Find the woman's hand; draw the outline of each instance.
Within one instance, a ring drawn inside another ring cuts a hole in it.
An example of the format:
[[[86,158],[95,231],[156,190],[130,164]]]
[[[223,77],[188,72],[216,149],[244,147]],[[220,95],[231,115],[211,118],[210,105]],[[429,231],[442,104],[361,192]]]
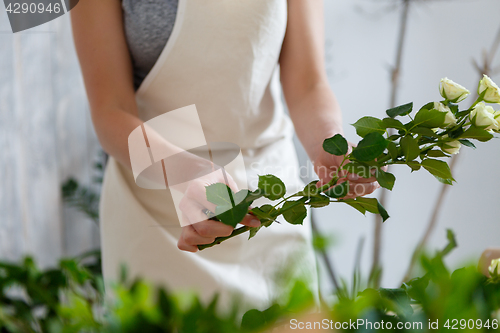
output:
[[[343,161],[343,156],[336,156],[328,153],[321,149],[322,150],[317,150],[317,157],[312,160],[314,167],[314,169],[319,178],[318,186],[326,184],[336,175],[338,169],[338,175],[340,178],[339,183],[348,180],[350,184],[349,189],[349,194],[344,198],[354,198],[360,196],[368,195],[380,187],[380,186],[374,177],[366,178],[361,177],[355,174],[349,173],[345,170],[339,170]],[[349,154],[354,146],[351,142],[349,142]],[[348,160],[344,161],[344,165],[349,162]]]
[[[179,205],[183,215],[182,217],[184,225],[178,244],[178,248],[185,251],[194,252],[198,251],[198,245],[209,244],[214,242],[216,237],[225,237],[231,234],[234,228],[221,222],[209,220],[206,211],[214,212],[216,207],[214,204],[209,202],[206,198],[206,186],[216,183],[225,183],[235,192],[239,191],[237,185],[229,174],[222,175],[222,168],[215,172],[197,179],[190,182],[185,191],[184,196]],[[241,224],[251,227],[260,227],[260,221],[254,216],[247,214]]]

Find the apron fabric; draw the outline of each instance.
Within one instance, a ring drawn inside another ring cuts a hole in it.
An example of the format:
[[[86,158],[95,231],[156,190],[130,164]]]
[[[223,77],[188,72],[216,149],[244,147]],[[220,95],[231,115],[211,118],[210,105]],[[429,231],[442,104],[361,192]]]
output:
[[[156,63],[137,91],[136,98],[140,118],[145,122],[167,112],[195,104],[207,142],[229,142],[237,144],[241,148],[246,170],[245,176],[232,175],[238,184],[245,182],[251,190],[256,188],[258,175],[274,174],[284,181],[290,193],[304,186],[299,177],[299,167],[292,139],[293,127],[282,105],[277,64],[287,24],[287,0],[180,0],[175,24],[170,38]],[[213,247],[196,253],[180,251],[176,246],[182,230],[169,190],[146,190],[136,185],[132,171],[110,158],[105,172],[100,211],[103,272],[106,281],[117,281],[122,263],[126,266],[130,277],[142,277],[148,281],[164,286],[171,291],[192,290],[207,302],[217,293],[223,307],[229,306],[236,298],[241,308],[265,308],[278,296],[283,286],[279,276],[293,265],[295,275],[306,279],[312,291],[317,293],[317,279],[315,259],[311,244],[310,220],[306,219],[303,227],[277,222],[268,228],[264,228],[250,241],[246,233]],[[260,199],[255,205],[266,203],[266,199]]]

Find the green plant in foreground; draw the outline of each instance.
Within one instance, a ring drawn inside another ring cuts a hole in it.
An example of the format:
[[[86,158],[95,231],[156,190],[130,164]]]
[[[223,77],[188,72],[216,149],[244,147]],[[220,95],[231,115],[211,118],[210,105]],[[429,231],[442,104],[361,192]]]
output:
[[[73,259],[64,259],[60,261],[58,267],[42,270],[37,266],[32,258],[27,257],[19,264],[0,262],[0,332],[66,332],[89,331],[97,329],[100,325],[93,315],[93,307],[102,304],[103,290],[100,275],[100,252],[94,251]]]
[[[462,145],[475,148],[471,140],[483,142],[491,140],[500,130],[500,111],[496,111],[485,103],[500,103],[500,89],[489,77],[484,76],[478,87],[478,98],[468,109],[460,110],[458,103],[462,101],[470,94],[468,90],[446,78],[441,80],[440,91],[443,101],[427,103],[413,115],[413,102],[387,110],[387,117],[382,119],[369,116],[363,117],[353,124],[357,133],[362,139],[350,153],[347,140],[339,134],[325,140],[322,148],[332,155],[343,156],[343,160],[328,183],[318,188],[316,180],[307,184],[303,190],[288,196],[285,184],[277,177],[273,175],[260,176],[257,189],[253,191],[244,190],[234,193],[226,184],[218,183],[207,186],[206,191],[207,200],[217,205],[214,218],[228,225],[235,227],[249,213],[259,218],[262,226],[257,228],[243,227],[236,229],[230,236],[217,238],[212,244],[198,246],[200,250],[219,244],[228,239],[248,231],[251,239],[263,227],[268,227],[281,215],[290,224],[302,224],[307,214],[306,205],[315,208],[323,207],[333,203],[344,203],[364,214],[368,212],[381,215],[384,221],[390,216],[376,198],[357,197],[354,199],[346,197],[351,187],[345,176],[345,171],[368,179],[374,175],[380,186],[392,191],[396,178],[392,173],[385,171],[384,167],[396,164],[408,165],[412,172],[423,168],[444,184],[452,185],[454,180],[447,162],[440,160],[457,153]],[[251,208],[252,203],[262,197],[278,203]],[[393,129],[396,134],[389,135],[389,129]]]
[[[217,295],[207,302],[202,302],[197,295],[172,293],[164,288],[153,286],[140,279],[128,281],[125,274],[110,289],[114,299],[105,301],[100,274],[96,269],[99,265],[99,252],[94,252],[78,258],[61,260],[58,267],[43,270],[38,268],[31,258],[25,258],[20,264],[0,262],[0,333],[28,332],[33,333],[97,332],[103,333],[124,332],[230,333],[239,332],[270,332],[273,328],[302,322],[304,328],[312,324],[309,320],[318,320],[324,330],[361,332],[372,331],[385,331],[391,324],[394,331],[407,332],[444,332],[453,329],[484,331],[496,331],[499,327],[499,320],[494,315],[500,308],[500,280],[497,273],[498,260],[492,260],[489,278],[479,273],[475,265],[458,269],[451,273],[442,260],[456,245],[454,234],[448,230],[448,245],[433,256],[423,255],[420,262],[424,274],[402,284],[400,288],[390,289],[385,288],[358,290],[351,295],[339,292],[332,304],[324,305],[319,315],[309,318],[307,313],[315,308],[314,293],[301,280],[290,280],[290,288],[266,309],[252,309],[240,316],[239,298],[223,312],[219,307]],[[381,324],[383,320],[383,328],[370,330],[368,322]],[[354,327],[336,327],[349,322],[360,323],[364,323]],[[439,322],[438,328],[429,328],[429,323]]]

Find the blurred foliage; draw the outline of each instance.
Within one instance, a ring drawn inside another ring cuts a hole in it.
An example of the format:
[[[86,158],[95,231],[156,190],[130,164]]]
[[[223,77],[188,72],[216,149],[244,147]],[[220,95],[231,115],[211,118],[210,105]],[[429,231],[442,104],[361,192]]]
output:
[[[236,303],[227,311],[221,312],[217,296],[207,303],[203,302],[195,295],[173,294],[163,288],[157,288],[141,280],[127,281],[126,274],[122,274],[122,279],[109,288],[113,297],[105,297],[100,268],[100,252],[94,251],[76,258],[61,260],[57,267],[41,270],[29,256],[17,264],[0,262],[0,333],[15,332],[110,332],[196,332],[205,333],[262,332],[273,328],[291,325],[291,319],[300,319],[316,310],[315,297],[302,281],[295,281],[286,297],[262,311],[255,309],[247,311],[241,318],[241,308]],[[489,278],[479,273],[475,267],[466,267],[450,272],[443,261],[444,256],[455,246],[453,234],[448,232],[449,245],[432,256],[422,255],[420,262],[424,275],[408,281],[396,289],[339,290],[335,302],[322,306],[321,315],[333,327],[337,324],[361,320],[365,322],[392,324],[394,328],[398,323],[407,324],[410,329],[398,329],[403,332],[427,332],[429,322],[439,321],[439,328],[431,331],[446,331],[455,325],[458,330],[473,326],[478,331],[497,331],[498,321],[495,316],[500,308],[500,280],[497,275]],[[362,325],[345,327],[347,331],[372,331]],[[415,323],[423,323],[420,328]]]
[[[104,167],[105,161],[107,157],[105,153],[101,151],[96,162],[95,161],[93,170],[95,174],[93,178],[93,186],[85,186],[80,184],[75,178],[71,177],[66,180],[61,187],[62,198],[65,203],[83,213],[97,224],[99,223],[99,204],[100,196],[99,191],[94,187],[100,187],[103,181]]]

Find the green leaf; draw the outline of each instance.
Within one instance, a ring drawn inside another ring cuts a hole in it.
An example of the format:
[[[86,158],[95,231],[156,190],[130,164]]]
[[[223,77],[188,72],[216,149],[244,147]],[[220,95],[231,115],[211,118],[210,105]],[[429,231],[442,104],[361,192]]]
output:
[[[356,200],[351,199],[350,201],[344,200],[342,201],[344,202],[355,209],[362,213],[364,216],[366,212],[366,209],[363,207],[364,206],[358,203],[354,201]]]
[[[391,128],[405,130],[405,127],[399,120],[391,118],[384,118],[382,121],[382,125],[386,128]]]
[[[260,189],[258,188],[254,191],[248,191],[247,195],[245,199],[247,202],[251,204],[254,201],[264,196],[264,192]]]
[[[366,135],[359,143],[357,147],[353,149],[352,155],[359,161],[371,161],[378,157],[387,148],[388,142],[381,134],[376,132],[373,132]]]
[[[385,209],[379,202],[376,198],[356,197],[358,198],[355,198],[353,203],[351,200],[346,200],[346,203],[357,209],[361,212],[363,213],[363,211],[354,206],[358,205],[360,206],[366,211],[370,212],[374,214],[380,214],[384,222],[390,217]]]
[[[475,149],[476,149],[476,146],[470,141],[466,139],[459,139],[459,143],[460,142],[465,146]]]
[[[259,207],[255,207],[250,211],[262,221],[260,222],[264,222],[268,220],[274,220],[274,217],[270,215],[270,212],[274,209],[272,205],[268,204],[266,204]]]
[[[251,309],[244,314],[242,318],[241,328],[248,331],[255,331],[264,328],[267,324],[265,316],[262,311],[255,309]]]
[[[394,134],[390,136],[386,139],[389,141],[395,141],[399,139],[399,138],[403,136],[404,135]]]
[[[379,213],[378,206],[378,200],[375,198],[368,198],[362,197],[358,197],[354,199],[356,200],[355,201],[364,207],[367,211],[372,213],[377,214]]]
[[[318,208],[322,207],[327,206],[330,204],[330,200],[327,196],[323,195],[319,195],[317,196],[311,197],[308,203],[311,207]]]
[[[411,133],[417,134],[433,138],[438,138],[441,136],[437,134],[433,131],[433,130],[427,127],[419,126],[417,126],[411,129]]]
[[[310,309],[314,304],[315,298],[309,287],[301,280],[297,280],[294,285],[290,293],[290,298],[287,303],[286,308],[287,313],[301,313],[307,309]]]
[[[364,178],[368,178],[372,177],[371,170],[370,166],[363,165],[359,163],[354,162],[350,162],[346,164],[345,164],[343,168],[345,170],[352,174],[355,174],[359,176]]]
[[[450,179],[443,178],[436,176],[434,177],[440,182],[447,185],[453,185],[453,181]]]
[[[402,151],[406,159],[406,161],[411,161],[418,157],[420,153],[420,151],[419,146],[416,140],[411,136],[404,136],[400,141],[400,145],[402,149]]]
[[[443,161],[427,158],[429,159],[424,159],[421,163],[422,166],[433,175],[440,181],[446,184],[450,184],[454,180],[452,176],[451,171],[447,163]]]
[[[243,201],[243,202],[233,207],[226,205],[216,206],[215,213],[218,219],[224,224],[232,226],[233,228],[242,221],[248,212],[249,206],[248,202]]]
[[[262,226],[258,227],[252,228],[250,228],[249,233],[248,241],[249,240],[256,236],[256,235],[261,228]]]
[[[277,304],[275,304],[263,311],[255,309],[250,310],[245,313],[242,318],[241,328],[246,331],[250,331],[252,332],[256,331],[260,331],[270,325],[274,324],[279,317],[282,316],[282,308]]]
[[[407,293],[406,290],[401,288],[397,289],[390,289],[380,288],[380,296],[386,299],[391,301],[392,310],[396,313],[401,317],[409,317],[413,315],[414,311],[411,305],[410,298]]]
[[[380,186],[389,190],[392,190],[395,183],[396,178],[395,177],[392,173],[386,172],[381,169],[378,169],[375,175],[376,175],[377,182],[381,185]]]
[[[307,210],[304,204],[305,200],[301,199],[296,201],[286,201],[280,209],[280,213],[282,213],[285,220],[291,224],[302,224],[304,219],[307,215]]]
[[[341,183],[325,191],[326,192],[323,193],[332,198],[341,198],[346,196],[349,192],[349,181],[345,181]]]
[[[234,202],[232,202],[236,205],[242,202],[248,198],[250,191],[246,189],[243,189],[234,194],[233,198]]]
[[[220,183],[217,183],[206,186],[206,196],[208,201],[216,205],[221,205],[232,206],[232,202],[234,202],[234,192],[226,184]]]
[[[438,150],[430,150],[426,152],[426,155],[430,157],[447,157],[448,155],[443,152],[444,151]]]
[[[399,157],[399,154],[397,146],[394,142],[392,142],[392,141],[388,143],[388,147],[387,148],[392,159],[395,160]]]
[[[432,128],[441,127],[444,123],[446,115],[446,112],[439,111],[434,109],[429,110],[424,108],[416,113],[414,121],[414,125],[418,126],[422,126]]]
[[[448,102],[447,105],[450,109],[454,115],[458,115],[457,114],[459,111],[459,105],[457,104],[451,103],[453,102]]]
[[[331,138],[324,140],[323,145],[323,149],[327,152],[334,155],[339,156],[341,156],[347,154],[348,150],[348,143],[346,139],[341,135],[337,134]]]
[[[277,200],[283,197],[286,193],[286,188],[284,183],[277,177],[273,175],[265,175],[263,176],[259,176],[258,188],[262,190],[265,197],[271,200]]]
[[[334,240],[330,235],[330,237],[322,235],[322,233],[317,232],[313,232],[313,237],[312,241],[313,247],[316,251],[324,251],[328,249],[332,244]]]
[[[453,130],[448,132],[448,134],[449,138],[454,139],[459,138],[464,132],[464,131],[463,127],[459,127]]]
[[[303,190],[297,193],[297,195],[309,197],[319,194],[319,189],[316,185],[318,182],[318,180],[315,180],[306,185]]]
[[[428,102],[428,103],[421,107],[420,110],[424,109],[428,109],[429,110],[434,108],[435,102]]]
[[[390,217],[388,213],[385,208],[381,205],[379,201],[377,199],[377,204],[379,213],[382,218],[383,222],[384,222]]]
[[[394,108],[388,109],[386,112],[389,117],[393,118],[397,116],[403,116],[408,114],[411,113],[411,112],[413,108],[413,102],[410,103],[398,106]]]
[[[492,134],[487,131],[483,129],[478,128],[474,126],[472,126],[464,132],[459,138],[462,139],[475,139],[479,141],[484,142],[488,141],[494,137]]]
[[[377,132],[381,134],[385,133],[385,128],[380,119],[374,117],[366,116],[358,120],[356,123],[352,124],[356,129],[356,132],[359,136],[364,137],[369,133],[373,132]]]
[[[447,256],[450,252],[458,246],[454,232],[450,229],[447,229],[447,237],[448,243],[444,249],[440,252],[441,256],[443,257]]]
[[[465,111],[461,111],[456,113],[456,117],[457,119],[465,116],[470,114],[472,110],[463,110]]]

